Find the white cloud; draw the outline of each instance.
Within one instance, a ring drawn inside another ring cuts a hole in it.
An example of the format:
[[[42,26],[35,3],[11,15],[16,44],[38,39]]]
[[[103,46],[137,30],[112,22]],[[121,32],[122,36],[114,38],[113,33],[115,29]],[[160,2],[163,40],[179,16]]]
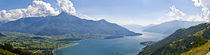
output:
[[[185,15],[186,15],[186,14],[178,9],[174,6],[172,6],[170,7],[171,11],[169,13],[168,11],[167,17],[173,20],[183,20]]]
[[[60,7],[62,11],[67,13],[73,15],[80,17],[81,19],[94,20],[99,20],[101,19],[90,17],[90,16],[79,13],[77,13],[75,8],[74,7],[73,3],[69,0],[57,0],[57,3],[59,7]]]
[[[76,16],[82,19],[92,20],[97,21],[102,19],[96,18],[90,17],[90,16],[79,13],[78,13],[74,16]]]
[[[69,0],[57,0],[57,3],[58,5],[62,10],[63,11],[69,14],[75,15],[76,14],[76,10],[73,6],[73,3]]]
[[[195,15],[193,16],[188,16],[186,20],[187,21],[207,21],[199,15]]]
[[[55,9],[51,7],[51,4],[47,3],[42,1],[34,0],[32,5],[30,5],[26,8],[20,9],[4,10],[1,10],[0,13],[0,21],[12,21],[25,17],[37,17],[50,16],[54,16],[59,14],[59,11],[55,11]]]
[[[210,21],[210,0],[191,0],[193,1],[195,6],[200,7],[202,7],[202,12],[203,12],[201,17],[205,20],[208,21]]]
[[[171,10],[172,11],[168,12],[167,16],[169,19],[167,21],[173,20],[177,20],[190,21],[209,21],[207,19],[209,18],[209,14],[206,14],[206,10],[205,12],[204,10],[202,15],[187,15],[183,12],[175,7],[176,6],[172,6],[170,8]],[[196,6],[200,6],[202,4],[198,3],[199,2],[194,0],[192,1],[196,2],[198,2],[193,4]],[[165,21],[167,20],[163,20]],[[208,10],[208,12],[209,12],[209,11]]]
[[[93,20],[98,21],[96,20],[100,20],[101,19],[91,17],[87,15],[79,13],[77,13],[75,8],[74,7],[73,3],[69,0],[57,0],[57,3],[60,8],[61,8],[62,12],[65,12],[69,14],[74,15],[82,19]]]
[[[32,4],[33,5],[30,5],[26,8],[18,9],[4,10],[0,10],[0,21],[4,21],[4,22],[17,20],[21,18],[28,17],[38,17],[51,16],[55,16],[59,14],[60,14],[60,12],[55,10],[53,7],[52,8],[50,3],[43,2],[45,1],[38,0],[34,0]],[[69,14],[77,16],[83,19],[94,20],[98,20],[100,19],[89,17],[88,15],[80,14],[78,13],[77,15],[75,8],[73,7],[73,3],[69,0],[57,0],[57,4],[63,13],[64,12],[65,12]]]

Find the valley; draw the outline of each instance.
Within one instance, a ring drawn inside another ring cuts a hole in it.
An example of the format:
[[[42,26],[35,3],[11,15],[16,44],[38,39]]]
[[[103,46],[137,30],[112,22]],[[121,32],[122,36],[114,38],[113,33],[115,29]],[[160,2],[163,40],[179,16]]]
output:
[[[0,0],[0,55],[210,55],[210,0]]]
[[[139,51],[142,51],[142,47],[143,48],[147,46],[145,45],[140,44],[140,42],[151,41],[157,41],[162,40],[165,36],[165,35],[157,33],[143,32],[139,32],[143,34],[144,35],[134,36],[125,36],[120,38],[108,39],[90,39],[79,41],[78,44],[74,45],[75,46],[70,46],[58,49],[53,53],[56,55],[134,55],[138,54]]]

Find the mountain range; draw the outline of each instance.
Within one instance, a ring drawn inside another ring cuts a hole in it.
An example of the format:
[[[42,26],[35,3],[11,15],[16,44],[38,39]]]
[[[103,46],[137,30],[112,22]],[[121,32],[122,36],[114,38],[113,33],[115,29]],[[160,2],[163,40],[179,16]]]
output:
[[[181,28],[189,28],[190,26],[194,26],[200,24],[201,23],[205,23],[203,22],[197,22],[191,21],[187,21],[173,20],[175,21],[171,21],[163,23],[149,27],[144,29],[143,31],[150,32],[160,33],[164,34],[169,35],[173,33],[177,30]]]
[[[0,32],[17,32],[33,34],[38,35],[49,35],[47,36],[56,35],[91,35],[89,36],[93,35],[114,36],[119,36],[136,35],[140,35],[139,33],[135,33],[124,28],[116,24],[108,22],[109,21],[103,20],[95,21],[91,20],[81,19],[80,18],[73,15],[68,14],[64,12],[62,12],[62,13],[56,16],[37,17],[22,18],[18,20],[14,21],[11,21],[0,25]]]
[[[123,25],[123,27],[127,28],[129,30],[136,32],[140,31],[144,29],[144,26],[139,25],[135,24],[129,24],[127,25]]]

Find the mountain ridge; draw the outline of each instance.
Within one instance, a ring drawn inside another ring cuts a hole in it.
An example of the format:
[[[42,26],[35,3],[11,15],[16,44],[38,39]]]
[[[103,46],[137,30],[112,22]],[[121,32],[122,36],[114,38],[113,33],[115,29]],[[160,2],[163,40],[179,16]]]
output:
[[[171,21],[159,24],[160,25],[156,25],[145,29],[142,31],[150,32],[161,33],[167,35],[169,35],[173,33],[177,30],[181,28],[189,28],[191,26],[197,25],[201,23],[205,23],[203,22],[199,22],[191,21],[187,21],[173,20],[175,21]]]
[[[62,13],[56,16],[37,17],[23,18],[15,21],[11,21],[7,23],[2,24],[0,27],[0,31],[5,32],[17,32],[28,33],[38,35],[63,35],[67,34],[80,35],[97,35],[114,36],[118,36],[135,35],[140,35],[139,33],[135,33],[124,28],[118,25],[113,23],[109,23],[108,21],[101,19],[103,20],[95,21],[91,20],[81,19],[80,18],[73,15],[70,15],[64,12],[62,12]]]

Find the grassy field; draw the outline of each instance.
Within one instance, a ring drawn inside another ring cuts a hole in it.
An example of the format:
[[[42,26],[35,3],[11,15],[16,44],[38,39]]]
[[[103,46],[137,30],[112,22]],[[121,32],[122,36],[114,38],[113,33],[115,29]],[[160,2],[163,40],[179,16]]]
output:
[[[210,40],[208,40],[208,42],[203,45],[199,47],[193,48],[190,50],[186,52],[182,53],[182,55],[206,55],[210,50],[209,51],[210,45]]]

